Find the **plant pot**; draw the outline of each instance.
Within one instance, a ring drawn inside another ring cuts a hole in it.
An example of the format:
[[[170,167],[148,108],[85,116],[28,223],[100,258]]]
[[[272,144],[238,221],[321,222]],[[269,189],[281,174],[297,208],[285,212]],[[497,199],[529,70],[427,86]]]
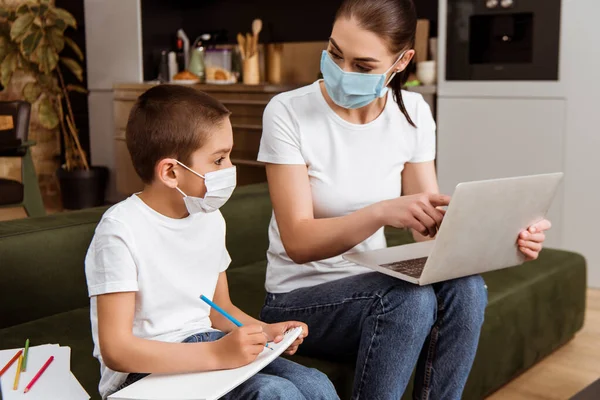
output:
[[[90,167],[89,171],[81,170],[68,171],[62,168],[58,168],[57,175],[59,181],[63,205],[64,209],[74,210],[101,206],[105,204],[105,194],[108,180],[109,172],[107,167]]]

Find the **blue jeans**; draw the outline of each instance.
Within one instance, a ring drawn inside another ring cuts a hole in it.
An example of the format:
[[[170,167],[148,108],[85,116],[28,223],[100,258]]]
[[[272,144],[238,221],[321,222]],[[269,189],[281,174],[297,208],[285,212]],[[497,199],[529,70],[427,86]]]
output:
[[[375,272],[342,279],[281,294],[268,294],[260,318],[269,323],[296,319],[309,325],[309,334],[297,351],[302,355],[344,362],[356,362],[352,399],[378,400],[382,399],[399,400],[403,394],[416,364],[416,375],[413,395],[415,399],[447,400],[460,399],[475,356],[487,301],[487,290],[481,277],[473,276],[421,287]]]
[[[281,357],[276,359],[255,375],[221,398],[227,400],[247,399],[252,400],[310,400],[314,399],[321,400],[339,399],[334,387],[326,375],[315,369],[308,368]],[[226,335],[221,332],[206,332],[190,336],[182,342],[186,343],[209,342],[215,341]],[[128,375],[126,381],[120,386],[118,391],[149,375],[133,373]]]

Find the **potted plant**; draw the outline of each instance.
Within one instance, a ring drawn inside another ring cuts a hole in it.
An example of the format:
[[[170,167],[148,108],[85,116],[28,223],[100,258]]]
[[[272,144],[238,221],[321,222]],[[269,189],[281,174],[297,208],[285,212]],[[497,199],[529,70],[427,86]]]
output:
[[[70,96],[74,93],[88,93],[82,86],[65,83],[63,69],[70,71],[79,81],[83,81],[83,71],[80,63],[83,59],[83,53],[74,41],[64,34],[68,27],[76,29],[76,20],[68,11],[55,7],[49,0],[27,1],[14,9],[0,8],[0,82],[6,88],[17,70],[35,79],[24,86],[22,94],[24,99],[32,104],[36,104],[40,122],[45,128],[59,130],[62,136],[65,162],[57,171],[64,208],[77,209],[103,205],[108,173],[106,167],[90,167],[87,156],[80,143],[79,135],[72,109]],[[62,55],[63,51],[68,45],[79,60]]]

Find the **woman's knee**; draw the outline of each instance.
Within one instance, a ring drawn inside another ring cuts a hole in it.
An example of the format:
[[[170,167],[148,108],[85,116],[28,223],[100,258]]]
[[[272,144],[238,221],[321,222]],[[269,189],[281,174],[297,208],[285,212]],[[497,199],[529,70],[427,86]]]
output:
[[[446,305],[447,308],[451,308],[454,316],[460,318],[465,326],[470,326],[478,329],[483,323],[485,311],[487,304],[487,288],[482,277],[478,275],[473,275],[448,282],[451,287],[449,290],[450,298],[445,300],[449,300],[451,304]]]
[[[424,331],[429,332],[436,318],[437,306],[437,301],[435,293],[431,286],[419,286],[406,283],[395,287],[385,293],[381,299],[381,308],[383,312],[393,314],[396,321],[402,323],[410,323],[416,332]]]

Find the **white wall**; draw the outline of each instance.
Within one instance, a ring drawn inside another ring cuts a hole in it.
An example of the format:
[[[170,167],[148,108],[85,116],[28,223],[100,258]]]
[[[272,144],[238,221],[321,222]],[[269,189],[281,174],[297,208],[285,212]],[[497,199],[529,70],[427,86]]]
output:
[[[600,0],[563,0],[563,23],[562,74],[564,78],[567,101],[567,110],[565,144],[565,169],[567,176],[565,182],[563,242],[565,248],[582,253],[588,260],[588,281],[590,286],[600,287],[600,199],[600,26]]]

